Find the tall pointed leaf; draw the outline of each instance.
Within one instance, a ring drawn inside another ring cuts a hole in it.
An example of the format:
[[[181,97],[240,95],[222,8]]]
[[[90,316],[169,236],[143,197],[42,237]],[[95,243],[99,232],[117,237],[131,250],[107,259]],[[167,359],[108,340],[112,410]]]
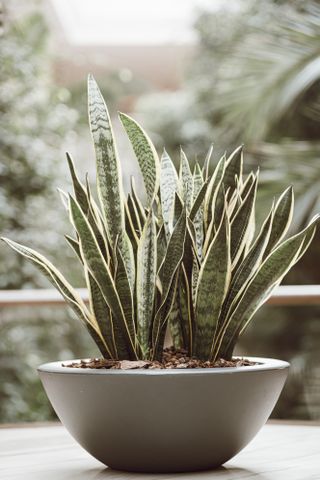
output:
[[[165,256],[159,270],[159,276],[161,283],[162,292],[161,299],[161,303],[156,313],[154,321],[152,335],[153,351],[157,351],[157,345],[162,327],[170,312],[168,309],[170,310],[172,306],[167,300],[173,283],[175,275],[183,257],[186,232],[186,210],[184,209],[179,219],[174,228],[168,244]]]
[[[196,320],[194,338],[194,353],[198,358],[205,359],[210,358],[215,331],[217,327],[219,316],[231,277],[230,238],[230,226],[226,213],[218,231],[209,248],[200,270],[196,299],[195,316]]]
[[[92,75],[88,76],[88,103],[89,117],[92,136],[95,148],[97,173],[97,184],[98,194],[102,209],[103,215],[112,244],[114,244],[118,235],[124,230],[124,220],[123,197],[121,179],[121,168],[115,143],[113,131],[108,111],[106,105],[99,89]]]
[[[160,165],[158,155],[152,142],[141,126],[129,116],[123,113],[119,113],[119,117],[125,129],[131,143],[140,167],[144,182],[147,194],[149,205],[151,205],[157,193],[159,187],[160,169]]]
[[[73,223],[78,233],[80,240],[80,245],[81,255],[84,260],[89,271],[99,286],[101,291],[115,318],[114,327],[114,332],[117,340],[118,354],[120,358],[136,358],[133,339],[134,335],[134,329],[133,325],[128,324],[110,271],[108,266],[104,259],[91,227],[77,202],[70,196],[70,209]]]
[[[244,248],[249,234],[250,236],[250,229],[252,226],[252,222],[254,222],[254,211],[257,187],[257,176],[254,182],[251,187],[246,197],[235,215],[231,224],[231,254],[232,264],[235,265],[240,257]]]
[[[179,174],[180,188],[184,202],[186,206],[188,212],[190,212],[192,206],[193,194],[193,179],[188,160],[184,152],[181,147],[180,152],[180,165]]]
[[[229,353],[229,345],[233,340],[235,335],[239,334],[244,324],[247,324],[257,310],[270,296],[274,288],[286,274],[297,260],[306,238],[310,240],[309,233],[314,231],[319,218],[317,217],[309,224],[307,228],[279,245],[264,261],[261,266],[251,280],[228,321],[221,338],[221,342],[218,355],[223,356],[227,350]]]
[[[160,190],[161,198],[161,203],[163,220],[166,234],[168,240],[172,232],[173,213],[175,193],[179,190],[179,185],[177,173],[171,159],[165,150],[164,151],[161,160]]]
[[[76,314],[80,320],[84,323],[92,337],[98,346],[101,352],[104,356],[108,356],[108,352],[106,348],[105,342],[101,334],[99,327],[85,305],[80,296],[59,271],[45,257],[34,250],[19,244],[6,238],[2,238],[10,247],[25,257],[33,263],[41,273],[45,275],[51,283],[61,294],[64,298],[66,302]]]
[[[264,256],[266,257],[271,251],[284,237],[290,226],[293,214],[294,200],[293,190],[292,187],[288,187],[282,194],[276,204],[275,208],[274,219],[271,233],[269,241]]]
[[[144,356],[148,353],[150,347],[151,331],[153,316],[156,283],[157,267],[157,256],[156,229],[154,216],[152,212],[146,222],[139,242],[137,256],[137,281],[136,285],[137,305],[137,328],[138,340]]]

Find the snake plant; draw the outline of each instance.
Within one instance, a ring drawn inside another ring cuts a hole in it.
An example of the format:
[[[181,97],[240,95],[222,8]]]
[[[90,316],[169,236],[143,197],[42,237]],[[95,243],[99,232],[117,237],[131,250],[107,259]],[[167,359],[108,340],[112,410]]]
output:
[[[53,284],[86,327],[105,358],[120,359],[161,359],[166,332],[169,324],[175,347],[185,348],[189,355],[202,359],[231,358],[237,340],[258,308],[265,302],[288,271],[304,254],[314,235],[318,218],[314,218],[306,228],[296,235],[284,239],[291,222],[293,210],[293,190],[289,187],[272,206],[263,224],[255,231],[255,206],[259,172],[252,172],[244,177],[242,147],[237,148],[228,158],[224,155],[210,176],[211,147],[202,168],[197,162],[192,172],[183,150],[178,173],[166,150],[159,158],[149,137],[139,124],[127,115],[120,113],[119,117],[131,143],[142,173],[146,196],[145,205],[141,202],[132,179],[130,193],[125,197],[122,186],[121,167],[109,114],[101,93],[93,77],[88,78],[88,101],[89,119],[95,151],[97,178],[97,202],[87,179],[83,184],[77,176],[72,158],[67,155],[73,186],[73,195],[60,192],[74,231],[74,236],[66,235],[66,240],[82,264],[90,302],[85,303],[60,272],[47,259],[37,252],[8,239],[2,239],[15,250],[30,260]]]

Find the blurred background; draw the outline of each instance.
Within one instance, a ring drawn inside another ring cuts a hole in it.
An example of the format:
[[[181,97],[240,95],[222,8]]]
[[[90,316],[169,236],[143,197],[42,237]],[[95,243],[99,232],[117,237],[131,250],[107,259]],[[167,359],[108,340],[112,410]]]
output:
[[[0,81],[0,226],[1,234],[38,249],[60,266],[74,286],[83,287],[83,280],[76,261],[66,246],[63,235],[69,233],[67,219],[56,188],[70,189],[64,153],[70,151],[83,178],[88,171],[90,180],[94,183],[94,159],[87,122],[86,101],[86,76],[90,71],[96,77],[112,114],[127,187],[130,174],[137,174],[137,167],[128,143],[116,117],[117,110],[128,112],[144,125],[160,152],[164,145],[175,160],[182,144],[190,159],[203,160],[210,143],[214,142],[216,161],[222,153],[244,142],[248,169],[261,165],[261,188],[258,216],[262,215],[275,197],[289,184],[293,184],[296,192],[295,228],[302,227],[320,206],[320,1],[243,0],[215,1],[201,0],[166,0],[156,3],[145,0],[50,0],[36,1],[0,0]],[[0,311],[0,422],[43,421],[55,418],[35,372],[35,366],[48,361],[97,355],[97,351],[81,325],[65,307],[3,306]],[[264,306],[239,343],[238,353],[282,358],[290,361],[292,366],[290,377],[273,417],[290,419],[320,419],[320,307],[306,305],[285,307]],[[20,257],[2,245],[0,249],[0,290],[48,288],[48,284]],[[320,284],[320,237],[319,233],[306,256],[285,280],[289,284]]]

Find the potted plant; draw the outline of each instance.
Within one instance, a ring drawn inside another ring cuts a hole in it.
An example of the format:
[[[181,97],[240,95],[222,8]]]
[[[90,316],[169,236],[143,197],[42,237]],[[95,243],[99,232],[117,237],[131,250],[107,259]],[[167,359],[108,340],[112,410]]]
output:
[[[61,421],[82,446],[96,458],[112,468],[135,471],[191,471],[216,467],[227,461],[245,446],[267,420],[283,387],[289,364],[279,360],[260,358],[239,359],[232,356],[235,344],[258,308],[265,302],[288,271],[304,254],[315,233],[318,216],[300,233],[285,239],[292,218],[294,193],[290,187],[273,204],[260,229],[255,230],[255,206],[259,172],[244,176],[242,147],[237,148],[229,157],[223,156],[210,176],[211,148],[202,168],[197,162],[192,173],[183,150],[178,173],[165,150],[160,161],[150,139],[138,123],[125,114],[120,114],[120,119],[129,138],[141,169],[147,201],[143,206],[133,182],[127,200],[123,195],[121,170],[109,115],[102,96],[93,77],[88,77],[89,116],[96,157],[98,204],[94,198],[87,180],[84,184],[78,179],[71,156],[67,156],[74,189],[73,195],[62,194],[75,234],[65,238],[82,264],[89,295],[89,305],[85,304],[77,292],[51,263],[36,251],[4,238],[7,244],[33,262],[59,291],[86,327],[101,352],[102,358],[49,363],[39,367],[39,373],[49,398]],[[165,337],[169,326],[175,347],[164,349]]]

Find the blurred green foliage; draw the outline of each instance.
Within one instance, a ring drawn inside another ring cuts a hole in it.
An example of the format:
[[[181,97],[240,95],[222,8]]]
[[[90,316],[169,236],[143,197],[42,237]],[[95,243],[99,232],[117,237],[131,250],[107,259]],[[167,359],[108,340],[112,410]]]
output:
[[[68,264],[72,280],[79,284],[80,278],[71,252],[66,247],[62,237],[65,230],[64,211],[60,204],[55,186],[67,185],[63,146],[75,141],[74,125],[78,117],[76,111],[68,106],[69,94],[65,89],[55,87],[52,80],[50,59],[47,42],[47,28],[41,14],[31,12],[14,21],[10,13],[15,4],[10,2],[4,2],[0,46],[1,68],[0,99],[0,148],[1,152],[0,175],[0,227],[2,235],[9,235],[18,240],[41,247],[52,258],[56,258],[60,264]],[[51,419],[53,414],[46,399],[34,368],[45,361],[88,354],[95,354],[96,349],[66,309],[4,308],[0,312],[0,422],[39,420]],[[0,250],[0,289],[48,287],[34,269],[2,244]]]

